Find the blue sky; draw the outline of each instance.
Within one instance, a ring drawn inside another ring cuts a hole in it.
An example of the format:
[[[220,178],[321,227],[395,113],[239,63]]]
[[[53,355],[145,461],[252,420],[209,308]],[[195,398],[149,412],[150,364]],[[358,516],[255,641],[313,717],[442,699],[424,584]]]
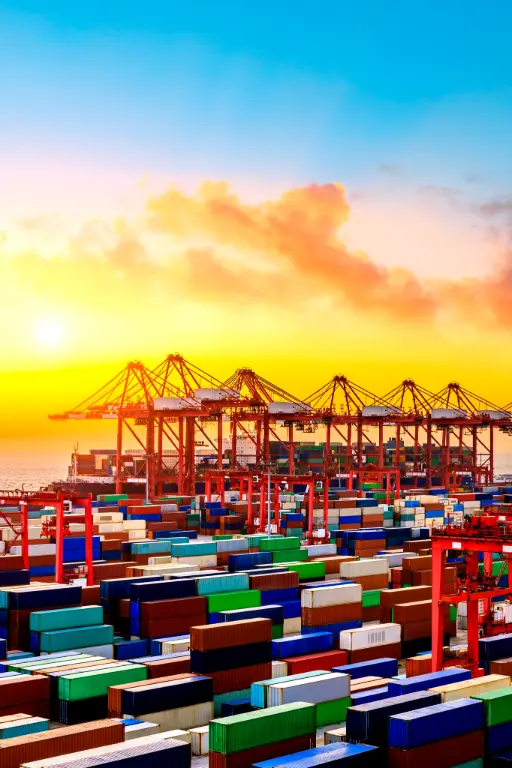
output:
[[[157,2],[14,2],[8,0],[0,6],[0,82],[3,92],[0,127],[0,178],[5,177],[0,201],[18,211],[82,205],[88,211],[114,197],[124,203],[139,180],[147,176],[192,187],[205,178],[226,178],[246,197],[262,198],[294,185],[337,180],[346,185],[351,199],[410,202],[419,189],[432,186],[457,189],[470,200],[509,194],[512,165],[512,55],[510,43],[512,5],[505,0],[483,4],[470,0],[415,2],[368,0],[364,2],[292,1],[163,3]],[[465,211],[451,210],[450,216],[464,218]]]

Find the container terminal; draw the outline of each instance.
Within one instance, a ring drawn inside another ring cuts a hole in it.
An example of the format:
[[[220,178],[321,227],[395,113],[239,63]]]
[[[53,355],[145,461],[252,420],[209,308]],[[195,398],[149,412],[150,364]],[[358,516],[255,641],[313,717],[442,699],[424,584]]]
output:
[[[175,354],[152,370],[133,362],[85,402],[50,419],[112,419],[117,429],[115,449],[73,454],[68,481],[36,491],[0,491],[0,768],[109,765],[211,768],[259,768],[331,766],[475,768],[500,767],[512,761],[512,586],[508,580],[512,555],[512,481],[495,473],[495,437],[512,432],[511,406],[499,407],[451,382],[436,395],[409,380],[380,397],[339,376],[311,395],[298,399],[245,368],[221,382]]]

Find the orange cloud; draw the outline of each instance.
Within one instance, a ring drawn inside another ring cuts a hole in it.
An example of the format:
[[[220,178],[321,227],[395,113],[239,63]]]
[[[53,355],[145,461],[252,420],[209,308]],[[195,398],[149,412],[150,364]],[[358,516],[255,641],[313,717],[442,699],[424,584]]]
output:
[[[349,216],[349,208],[343,187],[337,184],[313,185],[288,191],[277,200],[254,206],[243,204],[229,189],[228,185],[207,182],[200,191],[198,197],[188,196],[177,190],[170,190],[158,197],[151,197],[147,205],[149,226],[154,231],[184,238],[198,236],[206,238],[218,246],[227,246],[251,253],[257,258],[273,263],[276,272],[284,278],[293,277],[307,281],[311,294],[327,295],[335,302],[366,309],[383,311],[392,316],[396,314],[396,309],[412,318],[428,318],[436,314],[436,297],[408,270],[391,270],[376,264],[363,254],[350,252],[340,238],[341,231]],[[271,276],[266,283],[271,284]]]

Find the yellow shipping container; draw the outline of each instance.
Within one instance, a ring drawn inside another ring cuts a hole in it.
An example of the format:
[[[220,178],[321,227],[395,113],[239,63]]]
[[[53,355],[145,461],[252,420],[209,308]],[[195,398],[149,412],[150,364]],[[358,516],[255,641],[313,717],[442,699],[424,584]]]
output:
[[[443,703],[457,700],[463,698],[469,698],[473,696],[485,692],[505,688],[510,686],[512,681],[510,676],[491,674],[482,677],[459,682],[436,687],[429,690],[441,694]]]

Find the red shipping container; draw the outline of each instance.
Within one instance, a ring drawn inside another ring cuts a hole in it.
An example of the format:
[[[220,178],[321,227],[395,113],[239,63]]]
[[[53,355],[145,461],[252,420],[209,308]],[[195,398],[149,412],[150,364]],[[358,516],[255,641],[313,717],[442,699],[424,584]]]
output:
[[[8,554],[0,556],[0,571],[21,570],[23,569],[23,560],[22,556]]]
[[[393,620],[397,623],[403,624],[420,621],[431,621],[432,613],[432,600],[424,600],[415,602],[406,602],[396,605],[393,611]],[[445,618],[449,619],[450,608],[449,604],[444,604],[443,610]]]
[[[213,686],[215,695],[233,691],[246,690],[255,682],[272,678],[272,663],[267,663],[210,673],[207,675],[213,679]]]
[[[375,621],[379,622],[380,612],[380,606],[376,605],[378,606],[373,606],[363,607],[362,612],[362,619],[363,623],[368,622]]]
[[[401,643],[392,643],[354,651],[351,651],[349,655],[350,663],[357,663],[386,657],[400,659],[401,655]]]
[[[498,674],[503,675],[512,676],[512,658],[508,657],[510,658],[506,658],[491,662],[489,666],[489,674]]]
[[[428,674],[432,672],[432,657],[430,653],[411,657],[406,659],[406,677],[413,677],[425,674]]]
[[[95,605],[100,605],[100,585],[95,585],[91,586],[82,586],[82,605],[86,606]]]
[[[426,547],[431,547],[431,541],[429,540],[411,539],[403,543],[403,550],[407,552],[418,552]]]
[[[454,764],[454,760],[459,765],[484,757],[484,731],[475,731],[468,734],[441,740],[409,750],[404,750],[392,747],[388,749],[388,768],[433,768],[451,768]]]
[[[144,664],[147,668],[149,677],[151,679],[159,678],[165,676],[171,676],[179,674],[190,673],[190,654],[186,654],[179,657],[151,662]]]
[[[140,616],[142,622],[159,620],[173,617],[207,613],[207,601],[205,597],[194,597],[162,600],[151,602],[142,602],[140,605]]]
[[[194,627],[204,625],[207,620],[207,613],[193,615],[177,616],[173,618],[144,622],[141,626],[142,630],[142,636],[151,639],[176,635],[189,634]]]
[[[316,745],[316,733],[307,735],[256,747],[246,750],[231,753],[227,755],[215,752],[209,752],[209,760],[208,764],[209,768],[250,768],[255,763],[280,757],[285,756],[311,748]]]
[[[113,720],[102,720],[83,724],[53,729],[45,732],[32,734],[8,739],[0,740],[0,768],[16,768],[25,763],[35,761],[123,742],[124,738],[124,724]]]
[[[195,626],[190,633],[190,647],[194,650],[203,651],[264,642],[272,642],[272,624],[270,619],[257,618],[244,621],[237,621],[220,624],[211,625]]]
[[[301,618],[303,626],[317,626],[352,621],[361,620],[363,611],[361,603],[351,603],[347,604],[311,608],[301,608]]]
[[[430,599],[432,598],[432,591],[431,586],[424,586],[394,589],[385,589],[381,591],[381,606],[380,619],[381,623],[389,623],[391,620],[391,610],[395,605],[407,602],[411,602]]]
[[[299,574],[294,571],[288,571],[288,572],[269,574],[253,575],[249,575],[250,588],[262,591],[267,591],[277,589],[297,588],[299,585]]]
[[[298,674],[312,671],[321,670],[331,671],[333,667],[344,665],[348,663],[348,652],[343,650],[336,650],[284,659],[282,660],[287,663],[288,674]]]

